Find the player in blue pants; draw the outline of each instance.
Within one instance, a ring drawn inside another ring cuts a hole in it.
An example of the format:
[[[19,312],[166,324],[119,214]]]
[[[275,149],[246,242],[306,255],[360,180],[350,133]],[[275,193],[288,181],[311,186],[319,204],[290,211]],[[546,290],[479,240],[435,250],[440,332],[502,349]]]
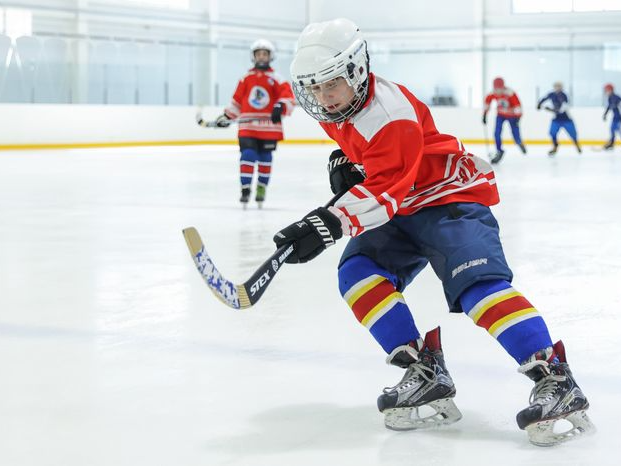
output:
[[[567,112],[568,104],[568,97],[563,91],[563,87],[561,82],[555,82],[553,86],[554,90],[538,101],[537,108],[539,111],[544,103],[549,100],[552,105],[551,107],[543,107],[547,110],[555,114],[550,126],[550,134],[553,146],[548,154],[553,157],[558,149],[558,142],[557,135],[561,128],[565,129],[574,143],[579,153],[582,152],[578,141],[576,128],[574,123]]]
[[[313,259],[345,235],[350,237],[338,267],[339,290],[357,321],[367,329],[387,355],[387,362],[404,370],[401,380],[381,393],[377,402],[387,428],[398,430],[427,428],[456,422],[462,417],[453,400],[456,386],[446,367],[438,327],[422,334],[402,293],[428,263],[441,281],[449,310],[462,313],[497,341],[534,383],[529,406],[517,413],[518,427],[527,430],[532,443],[549,446],[593,429],[586,413],[589,403],[570,372],[562,342],[553,343],[545,321],[534,305],[511,285],[513,275],[505,260],[497,223],[489,207],[499,201],[496,179],[490,164],[468,152],[458,139],[437,129],[430,111],[407,87],[370,73],[366,42],[357,26],[347,19],[309,24],[301,34],[291,67],[293,88],[299,104],[341,148],[331,154],[328,167],[332,192],[341,194],[331,207],[318,207],[274,235],[277,247],[293,248],[285,262],[302,263]],[[558,433],[552,428],[560,418],[574,425],[570,432]],[[468,350],[468,341],[463,340],[463,348]]]
[[[609,111],[612,111],[613,117],[610,128],[610,140],[604,147],[605,150],[612,150],[614,146],[616,133],[618,132],[621,137],[621,96],[614,93],[614,86],[611,84],[605,84],[604,90],[608,98],[608,105],[603,116],[604,122]]]

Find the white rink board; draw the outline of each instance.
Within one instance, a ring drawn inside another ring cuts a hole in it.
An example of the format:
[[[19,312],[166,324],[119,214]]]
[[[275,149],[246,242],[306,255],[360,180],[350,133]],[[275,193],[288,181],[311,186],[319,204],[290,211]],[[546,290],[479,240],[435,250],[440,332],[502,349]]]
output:
[[[198,108],[181,106],[134,106],[106,105],[0,104],[0,119],[3,127],[0,131],[0,146],[5,145],[88,144],[112,144],[137,142],[150,143],[178,141],[183,142],[225,140],[236,142],[237,129],[234,125],[227,129],[199,127],[194,120]],[[486,138],[485,128],[481,122],[482,108],[432,107],[431,111],[439,131],[454,135],[464,140],[482,141]],[[606,141],[609,137],[610,115],[607,122],[602,121],[603,108],[591,107],[570,109],[580,138],[586,140]],[[300,108],[296,108],[292,116],[284,119],[285,136],[289,141],[312,140],[327,140],[328,138],[318,124]],[[550,113],[526,106],[520,125],[523,139],[527,141],[549,141]],[[203,119],[215,119],[222,111],[223,107],[203,107]],[[487,128],[487,138],[493,140],[495,118],[492,110]],[[507,122],[504,129],[503,138],[511,142],[511,133]],[[559,133],[559,141],[570,141],[564,130]]]

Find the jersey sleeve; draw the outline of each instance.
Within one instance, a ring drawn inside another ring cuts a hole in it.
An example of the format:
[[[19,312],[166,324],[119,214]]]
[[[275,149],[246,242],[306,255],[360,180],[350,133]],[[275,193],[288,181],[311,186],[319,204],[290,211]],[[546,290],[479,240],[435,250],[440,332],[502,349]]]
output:
[[[389,123],[372,138],[363,152],[362,161],[366,177],[364,182],[353,187],[329,209],[341,220],[344,235],[355,236],[388,222],[394,215],[415,182],[423,151],[423,133],[420,124],[410,120],[397,120]]]
[[[492,94],[488,94],[485,99],[484,102],[484,111],[485,113],[489,111],[491,104],[494,99],[494,95]]]
[[[286,81],[281,81],[278,86],[278,93],[276,101],[284,105],[284,115],[290,116],[293,111],[295,105],[295,101],[290,83]]]
[[[241,104],[245,96],[246,90],[246,81],[243,77],[238,83],[229,106],[225,108],[225,113],[229,118],[233,119],[237,119],[241,112]]]
[[[516,93],[514,91],[513,93],[509,98],[509,102],[515,116],[518,117],[522,116],[522,110],[521,103]]]
[[[546,101],[551,98],[551,94],[547,94],[547,95],[540,99],[538,102],[537,106],[539,107]]]

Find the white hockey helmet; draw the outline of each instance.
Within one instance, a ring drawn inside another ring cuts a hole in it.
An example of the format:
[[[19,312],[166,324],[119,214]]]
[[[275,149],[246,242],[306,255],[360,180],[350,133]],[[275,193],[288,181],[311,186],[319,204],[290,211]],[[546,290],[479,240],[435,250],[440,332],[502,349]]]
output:
[[[267,50],[270,55],[269,64],[273,61],[275,57],[275,48],[272,42],[268,40],[264,39],[258,39],[252,43],[250,48],[251,60],[253,64],[256,64],[255,57],[255,52],[258,50]]]
[[[290,68],[294,93],[299,103],[309,115],[321,122],[342,122],[357,112],[363,105],[368,94],[369,79],[369,61],[366,42],[363,38],[357,25],[348,19],[341,18],[325,22],[309,24],[302,32],[298,41],[296,54]],[[311,91],[311,86],[321,84],[339,77],[343,77],[354,92],[354,97],[346,109],[331,113],[323,108]]]

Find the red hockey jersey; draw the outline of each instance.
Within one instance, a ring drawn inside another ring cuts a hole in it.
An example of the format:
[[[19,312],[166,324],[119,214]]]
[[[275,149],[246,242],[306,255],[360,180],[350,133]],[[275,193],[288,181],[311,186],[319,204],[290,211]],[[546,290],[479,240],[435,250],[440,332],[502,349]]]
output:
[[[285,106],[282,115],[290,115],[294,105],[294,98],[290,84],[270,68],[263,70],[252,68],[239,82],[234,93],[231,103],[225,110],[226,115],[232,119],[239,119],[256,118],[262,120],[239,123],[238,137],[250,137],[265,140],[283,140],[283,135],[282,123],[272,123],[270,118],[274,105],[279,102]]]
[[[353,187],[329,209],[341,219],[344,234],[354,236],[386,223],[395,215],[410,215],[426,207],[458,202],[475,202],[490,206],[499,201],[494,174],[489,164],[467,152],[461,143],[455,137],[439,133],[428,108],[404,87],[370,74],[369,96],[363,108],[353,117],[342,123],[320,123],[324,130],[341,148],[351,161],[364,171],[366,178],[364,182]]]
[[[488,111],[493,100],[497,100],[497,111],[498,115],[506,118],[517,117],[522,117],[522,110],[520,101],[516,93],[512,89],[504,88],[500,94],[492,93],[488,94],[485,99],[484,113]]]

